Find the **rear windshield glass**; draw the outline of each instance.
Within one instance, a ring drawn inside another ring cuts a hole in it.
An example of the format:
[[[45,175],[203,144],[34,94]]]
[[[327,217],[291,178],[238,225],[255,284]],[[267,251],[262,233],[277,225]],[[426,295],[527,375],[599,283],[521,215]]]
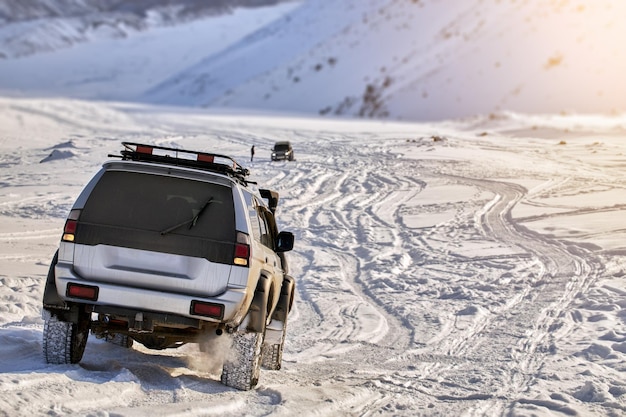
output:
[[[153,232],[161,236],[172,235],[180,235],[218,241],[233,241],[235,236],[235,225],[232,190],[227,186],[185,179],[140,173],[108,171],[102,177],[88,198],[80,218],[81,223],[104,226],[111,226],[119,230],[137,230]]]
[[[289,144],[276,144],[274,148],[277,151],[285,151],[289,150],[290,146]]]

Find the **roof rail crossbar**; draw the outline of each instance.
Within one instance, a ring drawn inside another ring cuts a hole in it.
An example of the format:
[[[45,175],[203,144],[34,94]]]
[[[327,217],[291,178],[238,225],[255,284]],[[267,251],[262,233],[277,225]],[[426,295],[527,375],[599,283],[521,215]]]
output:
[[[122,160],[127,160],[158,163],[195,168],[216,172],[228,175],[244,183],[249,183],[246,178],[249,174],[249,170],[243,167],[231,157],[226,155],[196,151],[130,142],[122,142],[124,149],[120,152]]]

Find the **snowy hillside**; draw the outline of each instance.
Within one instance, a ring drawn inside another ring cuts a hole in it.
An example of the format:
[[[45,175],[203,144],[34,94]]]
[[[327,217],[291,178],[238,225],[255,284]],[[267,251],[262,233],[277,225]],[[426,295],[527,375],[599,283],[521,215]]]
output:
[[[319,0],[282,2],[275,7],[233,8],[230,14],[218,16],[190,15],[202,1],[185,2],[191,9],[176,7],[147,9],[155,0],[137,2],[113,2],[126,10],[104,10],[84,16],[49,14],[35,20],[16,21],[0,27],[0,51],[6,58],[0,61],[0,94],[17,96],[60,96],[96,99],[141,101],[161,104],[272,111],[318,115],[331,115],[412,120],[438,120],[508,110],[530,113],[619,113],[625,110],[626,84],[621,81],[626,70],[626,55],[620,41],[626,38],[626,3],[619,0],[530,0],[526,1],[442,0]],[[111,0],[71,0],[67,4],[106,4]],[[52,52],[24,56],[42,48]],[[188,22],[183,25],[168,25],[169,21]],[[257,0],[238,3],[265,4]]]
[[[32,100],[0,98],[0,254],[0,416],[8,416],[379,416],[622,416],[626,414],[626,251],[625,184],[626,121],[623,117],[525,116],[509,113],[436,124],[408,124],[258,116],[69,100]],[[45,365],[41,351],[42,332],[41,307],[43,284],[68,211],[80,190],[110,153],[118,153],[122,139],[231,154],[251,169],[253,179],[280,192],[279,227],[296,233],[296,248],[287,255],[297,284],[296,304],[290,317],[282,371],[262,371],[258,389],[242,393],[219,384],[219,355],[202,354],[194,344],[174,350],[152,351],[139,345],[127,349],[90,337],[82,362],[76,365]],[[296,162],[270,162],[270,147],[277,140],[294,142]],[[258,148],[254,163],[247,163],[251,143]]]
[[[9,1],[0,1],[0,58],[14,58],[71,47],[76,44],[92,41],[99,38],[124,38],[134,35],[137,31],[146,30],[165,25],[175,25],[196,20],[203,17],[227,14],[240,7],[257,7],[277,4],[286,0],[213,0],[209,2],[202,0],[135,0],[131,2],[122,2],[115,0],[63,0]]]
[[[183,70],[197,62],[199,57],[220,51],[224,46],[235,42],[256,29],[264,26],[298,5],[293,2],[284,2],[276,6],[255,8],[236,8],[231,13],[188,21],[184,24],[171,25],[163,24],[157,12],[150,13],[144,20],[150,27],[140,30],[121,23],[113,16],[114,24],[93,27],[84,33],[73,24],[81,24],[91,18],[102,19],[109,15],[96,14],[90,17],[42,19],[34,22],[28,21],[0,27],[0,46],[9,47],[12,41],[11,32],[22,25],[37,25],[39,29],[25,31],[23,35],[34,38],[26,41],[26,45],[48,45],[53,51],[0,60],[0,94],[15,96],[58,96],[118,100],[134,100],[145,91],[164,79]],[[71,47],[65,47],[64,40],[75,39],[65,31],[79,34],[80,43],[71,42]],[[47,25],[57,25],[63,28],[61,32],[50,31]],[[134,14],[126,14],[130,19],[140,19]]]
[[[418,120],[450,118],[506,110],[536,113],[581,112],[608,112],[625,110],[626,83],[622,81],[626,68],[626,55],[619,40],[626,39],[626,26],[620,23],[626,18],[626,2],[613,0],[584,1],[538,0],[523,1],[443,0],[334,0],[330,1],[310,1],[284,18],[216,55],[211,56],[152,90],[146,99],[164,103],[240,108],[258,108],[311,113]]]

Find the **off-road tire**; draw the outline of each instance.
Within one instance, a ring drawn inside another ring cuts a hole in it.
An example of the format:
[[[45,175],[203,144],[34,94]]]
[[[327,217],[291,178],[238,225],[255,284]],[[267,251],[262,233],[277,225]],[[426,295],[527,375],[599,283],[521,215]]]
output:
[[[59,320],[56,316],[52,316],[45,321],[43,335],[43,350],[44,360],[49,364],[73,364],[78,363],[82,359],[88,338],[90,321],[89,316],[81,318],[78,323],[67,322]]]
[[[260,376],[261,360],[261,353],[264,337],[264,332],[260,333],[253,332],[239,331],[232,335],[233,340],[231,350],[224,363],[222,372],[221,381],[224,385],[244,391],[254,388],[257,384]]]
[[[263,345],[262,352],[262,368],[270,370],[280,370],[282,366],[282,357],[287,327],[287,321],[282,321],[281,330],[272,330],[269,326],[266,330],[266,339]],[[276,338],[279,340],[276,344],[275,338],[270,337],[273,332],[280,333]],[[273,339],[275,340],[267,340],[269,339]]]

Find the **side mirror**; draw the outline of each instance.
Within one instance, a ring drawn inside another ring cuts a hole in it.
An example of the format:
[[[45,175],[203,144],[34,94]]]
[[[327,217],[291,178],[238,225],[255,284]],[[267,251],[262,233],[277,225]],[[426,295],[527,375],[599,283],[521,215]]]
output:
[[[276,242],[276,248],[277,252],[286,252],[292,250],[294,245],[294,235],[290,232],[280,232],[277,237]]]
[[[279,196],[278,192],[267,189],[260,189],[259,191],[262,198],[267,199],[270,210],[274,215],[278,205],[279,197]]]

